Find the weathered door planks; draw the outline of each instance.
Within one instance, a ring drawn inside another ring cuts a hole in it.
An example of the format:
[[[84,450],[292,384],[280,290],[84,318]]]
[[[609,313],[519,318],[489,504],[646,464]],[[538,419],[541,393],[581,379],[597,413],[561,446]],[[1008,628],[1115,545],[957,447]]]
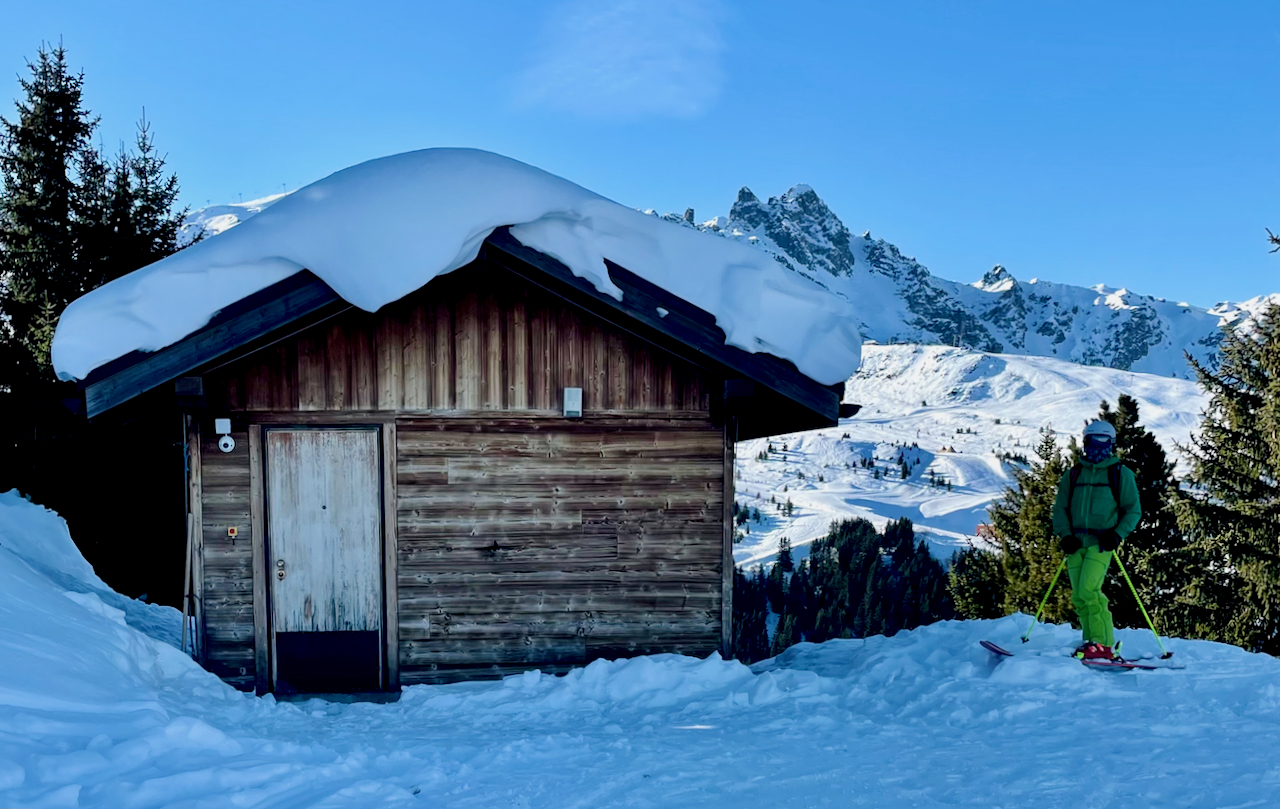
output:
[[[268,570],[271,584],[272,621],[275,632],[321,632],[377,630],[381,627],[381,559],[382,535],[379,442],[376,430],[272,429],[266,433]]]

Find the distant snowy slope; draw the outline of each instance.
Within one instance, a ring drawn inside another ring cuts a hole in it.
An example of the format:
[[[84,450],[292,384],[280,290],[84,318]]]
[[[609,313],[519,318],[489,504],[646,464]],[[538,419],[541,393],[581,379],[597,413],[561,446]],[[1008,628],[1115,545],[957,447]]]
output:
[[[208,238],[230,229],[254,216],[289,194],[281,193],[246,202],[214,205],[192,211],[184,220],[180,227],[179,242],[185,244],[199,236]]]
[[[739,443],[734,487],[739,505],[761,513],[761,521],[747,523],[748,534],[734,547],[737,562],[748,565],[773,559],[782,538],[787,536],[803,558],[809,542],[825,534],[832,520],[861,516],[882,527],[889,520],[907,516],[943,560],[965,544],[987,520],[987,506],[1013,483],[1012,466],[1003,455],[1031,457],[1044,427],[1054,429],[1062,446],[1096,414],[1103,399],[1114,404],[1122,393],[1138,400],[1141,422],[1158,438],[1173,461],[1179,458],[1174,443],[1187,443],[1208,401],[1197,386],[1188,381],[1046,359],[935,346],[865,346],[859,372],[846,385],[845,401],[863,404],[861,412],[832,428]],[[897,460],[900,454],[910,463],[909,478],[902,480]],[[876,470],[860,465],[866,459],[876,459]],[[790,518],[781,511],[788,500],[793,505]],[[773,446],[767,461],[759,456]]]
[[[65,587],[87,567],[61,549],[34,568],[13,552],[61,531],[56,514],[3,494],[0,533],[0,806],[220,809],[224,807],[436,807],[443,809],[646,807],[982,806],[1017,807],[1276,806],[1280,801],[1280,660],[1219,644],[1171,639],[1164,643],[1183,670],[1117,674],[1089,671],[1066,655],[1079,637],[1069,626],[1042,626],[1025,646],[1017,641],[1030,619],[1020,614],[995,621],[943,622],[893,636],[797,645],[756,665],[667,654],[593,663],[561,677],[530,672],[503,680],[405,688],[398,703],[277,702],[236,692],[171,647],[133,628],[105,599]],[[1158,652],[1146,631],[1119,630],[1127,652],[1136,656]],[[984,638],[1017,649],[1017,656],[998,661],[977,645]]]

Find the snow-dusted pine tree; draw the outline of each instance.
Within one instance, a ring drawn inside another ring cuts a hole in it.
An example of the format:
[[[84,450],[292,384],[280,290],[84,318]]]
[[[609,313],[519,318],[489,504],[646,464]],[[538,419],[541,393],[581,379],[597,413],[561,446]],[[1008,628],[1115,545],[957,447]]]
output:
[[[1062,559],[1062,553],[1052,531],[1052,508],[1060,478],[1068,467],[1067,460],[1057,446],[1054,432],[1046,430],[1035,450],[1036,456],[1029,470],[1015,470],[1015,486],[1006,489],[1003,496],[990,507],[991,526],[1002,550],[1001,560],[1006,580],[1005,612],[1021,611],[1033,614],[1052,581]],[[1043,620],[1063,623],[1075,617],[1070,601],[1070,587],[1060,583],[1044,608]]]
[[[1191,491],[1176,498],[1176,517],[1190,544],[1179,558],[1189,582],[1171,609],[1173,628],[1180,635],[1225,641],[1251,650],[1280,654],[1280,307],[1272,307],[1258,317],[1255,329],[1227,331],[1221,345],[1221,363],[1216,369],[1191,361],[1200,384],[1211,397],[1202,425],[1186,452],[1192,464]]]

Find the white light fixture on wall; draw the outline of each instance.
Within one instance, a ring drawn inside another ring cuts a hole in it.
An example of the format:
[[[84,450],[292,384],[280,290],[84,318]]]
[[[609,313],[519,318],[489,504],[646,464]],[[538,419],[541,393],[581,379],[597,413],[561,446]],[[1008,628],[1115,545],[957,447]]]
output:
[[[580,418],[582,415],[582,389],[578,387],[566,387],[564,390],[563,400],[564,404],[564,416],[570,418]]]
[[[229,453],[233,451],[235,447],[235,442],[231,435],[231,420],[228,418],[215,418],[215,432],[221,435],[218,444],[219,449],[225,453]]]

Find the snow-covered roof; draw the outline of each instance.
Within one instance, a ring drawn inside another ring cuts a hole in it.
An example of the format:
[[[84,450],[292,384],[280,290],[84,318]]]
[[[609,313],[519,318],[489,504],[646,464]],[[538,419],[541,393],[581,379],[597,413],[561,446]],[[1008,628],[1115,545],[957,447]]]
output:
[[[345,301],[371,312],[420,288],[436,276],[470,264],[493,229],[507,225],[520,243],[559,260],[602,292],[622,299],[603,262],[606,258],[714,315],[730,346],[790,359],[804,375],[827,385],[845,381],[860,364],[858,318],[849,303],[781,265],[765,252],[640,213],[532,166],[482,150],[441,147],[372,160],[338,172],[292,194],[242,224],[94,290],[67,306],[51,346],[54,367],[62,379],[83,379],[96,368],[130,352],[160,350],[199,329],[224,308],[305,268],[321,278]]]

